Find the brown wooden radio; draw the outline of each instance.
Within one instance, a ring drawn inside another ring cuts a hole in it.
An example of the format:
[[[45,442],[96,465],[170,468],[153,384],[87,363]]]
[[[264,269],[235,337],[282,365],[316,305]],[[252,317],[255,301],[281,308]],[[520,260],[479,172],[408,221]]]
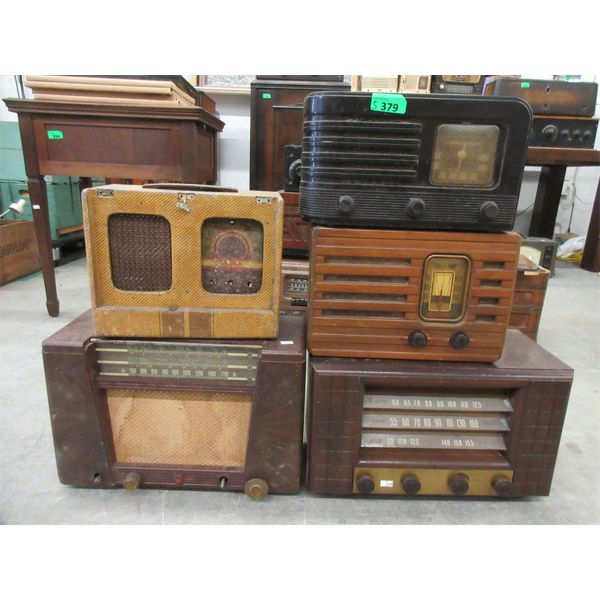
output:
[[[277,192],[237,192],[231,189],[171,184],[156,184],[147,186],[110,185],[88,189],[83,192],[84,225],[94,320],[97,335],[123,337],[207,338],[276,338],[279,319],[280,280],[283,218],[283,201]]]
[[[307,260],[299,260],[283,259],[282,264],[282,279],[281,310],[297,310],[306,311],[308,303],[309,275],[309,264]]]
[[[326,358],[312,358],[309,370],[308,488],[312,493],[325,494],[520,496],[549,494],[573,376],[572,369],[517,330],[509,330],[503,356],[494,364]]]
[[[304,317],[298,314],[281,315],[279,339],[267,341],[162,340],[114,339],[94,337],[91,315],[89,311],[43,342],[43,355],[58,473],[62,484],[89,487],[162,488],[244,490],[252,497],[259,498],[268,493],[295,493],[300,491],[305,372]]]
[[[311,242],[308,317],[308,349],[314,355],[339,357],[475,361],[492,362],[499,358],[503,347],[511,306],[518,263],[520,238],[516,233],[493,234],[421,231],[374,230],[314,227]]]
[[[308,253],[310,234],[310,223],[304,221],[299,211],[299,193],[295,192],[279,191],[284,201],[283,250],[284,257],[307,257]]]

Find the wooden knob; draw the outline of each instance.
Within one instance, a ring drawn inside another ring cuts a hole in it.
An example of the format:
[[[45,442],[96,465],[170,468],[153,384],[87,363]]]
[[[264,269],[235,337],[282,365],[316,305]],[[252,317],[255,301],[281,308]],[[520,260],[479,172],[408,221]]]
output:
[[[268,494],[268,484],[263,480],[258,478],[254,478],[247,481],[244,487],[244,492],[250,499],[255,500],[261,500],[265,498]]]
[[[128,490],[134,490],[138,489],[141,482],[141,477],[139,473],[133,472],[129,472],[125,477],[123,481],[123,487]]]
[[[364,494],[368,494],[373,492],[375,488],[375,483],[372,478],[368,475],[362,475],[358,477],[356,483],[357,487],[360,493]]]
[[[401,484],[404,491],[407,495],[415,495],[419,493],[421,486],[419,479],[414,475],[405,475],[401,480]]]
[[[451,490],[454,495],[461,496],[466,494],[469,488],[469,479],[467,475],[462,474],[458,474],[450,477],[448,484]]]
[[[498,476],[493,480],[492,485],[497,494],[505,497],[511,495],[512,489],[512,482],[507,478],[502,476]]]

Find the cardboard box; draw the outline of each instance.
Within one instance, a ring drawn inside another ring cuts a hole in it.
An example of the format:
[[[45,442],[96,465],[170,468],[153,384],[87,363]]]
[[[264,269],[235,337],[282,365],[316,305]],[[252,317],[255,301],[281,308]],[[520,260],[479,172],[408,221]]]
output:
[[[38,270],[40,266],[33,224],[31,221],[20,221],[9,219],[0,219],[0,286],[8,282]]]

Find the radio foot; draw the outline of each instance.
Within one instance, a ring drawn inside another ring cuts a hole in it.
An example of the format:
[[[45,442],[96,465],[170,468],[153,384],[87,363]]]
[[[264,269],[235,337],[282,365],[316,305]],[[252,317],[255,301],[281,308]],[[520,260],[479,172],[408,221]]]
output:
[[[261,479],[255,478],[247,481],[244,487],[244,492],[250,499],[258,501],[259,500],[263,500],[268,494],[268,485],[265,481]]]

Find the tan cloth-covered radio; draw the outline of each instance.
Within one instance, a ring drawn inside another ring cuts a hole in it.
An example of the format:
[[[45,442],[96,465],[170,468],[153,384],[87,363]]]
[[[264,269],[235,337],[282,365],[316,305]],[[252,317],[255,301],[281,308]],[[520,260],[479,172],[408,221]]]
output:
[[[277,192],[239,192],[217,188],[171,184],[153,186],[110,185],[85,190],[83,194],[84,225],[94,320],[97,334],[107,336],[182,338],[275,338],[278,332],[283,218],[283,200]]]

